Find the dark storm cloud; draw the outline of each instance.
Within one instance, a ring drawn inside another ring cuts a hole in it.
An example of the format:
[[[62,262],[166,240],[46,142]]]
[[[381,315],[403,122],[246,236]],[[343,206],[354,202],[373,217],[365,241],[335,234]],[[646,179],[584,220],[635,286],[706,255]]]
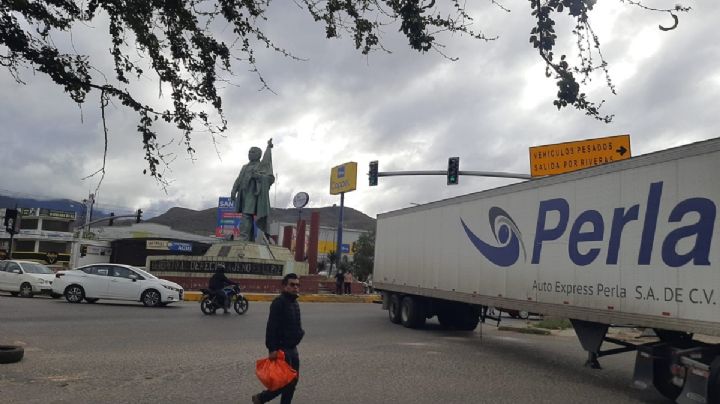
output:
[[[476,23],[489,35],[500,35],[499,40],[487,42],[458,37],[442,37],[445,54],[460,59],[455,63],[434,52],[423,55],[411,50],[395,25],[386,27],[384,44],[393,53],[376,52],[366,57],[354,48],[349,34],[338,40],[324,40],[324,28],[296,6],[274,1],[265,24],[266,33],[279,46],[306,60],[296,61],[259,48],[257,53],[258,67],[274,92],[261,91],[256,75],[239,63],[222,91],[229,130],[225,137],[216,138],[220,159],[206,133],[195,133],[196,160],[189,159],[177,133],[170,128],[160,128],[161,140],[175,159],[167,173],[172,182],[165,191],[141,171],[144,164],[136,115],[115,104],[108,110],[110,133],[107,174],[100,192],[104,203],[132,209],[142,206],[159,211],[175,205],[198,209],[216,206],[218,196],[227,195],[251,145],[263,147],[271,136],[276,146],[273,152],[278,181],[270,196],[274,206],[288,207],[293,194],[301,190],[311,193],[311,207],[339,203],[339,198],[328,194],[329,167],[349,161],[359,162],[358,190],[346,196],[346,204],[372,214],[506,184],[514,180],[461,177],[460,186],[446,187],[444,177],[382,177],[378,188],[368,188],[366,173],[369,160],[379,160],[381,170],[444,169],[449,156],[460,156],[462,170],[528,172],[529,146],[626,133],[631,133],[634,155],[719,135],[720,123],[717,115],[720,80],[718,44],[712,40],[719,8],[716,2],[691,3],[695,10],[682,16],[677,30],[663,33],[655,27],[668,22],[664,15],[645,12],[613,1],[591,17],[604,45],[603,52],[617,81],[618,96],[611,96],[599,75],[588,88],[592,100],[608,99],[603,111],[616,114],[613,124],[603,124],[570,109],[559,111],[551,104],[556,90],[528,41],[532,20],[526,1],[509,3],[510,15],[484,2],[478,2]],[[95,93],[81,111],[67,96],[39,76],[26,75],[29,86],[16,86],[6,72],[0,76],[3,95],[0,107],[3,136],[0,169],[14,174],[0,187],[29,193],[81,199],[96,188],[97,179],[80,180],[100,167],[103,139]],[[647,29],[647,37],[659,44],[656,51],[644,56],[637,54],[632,41]],[[76,46],[102,53],[107,46],[91,39],[92,27],[87,27],[84,37],[76,36]],[[569,46],[557,51],[574,55],[566,19],[558,22],[559,46]],[[160,90],[150,77],[138,86],[148,99],[156,99]],[[167,88],[161,103],[167,103]],[[34,170],[26,165],[34,159]],[[605,14],[617,19],[603,20]],[[622,76],[635,69],[628,79]]]

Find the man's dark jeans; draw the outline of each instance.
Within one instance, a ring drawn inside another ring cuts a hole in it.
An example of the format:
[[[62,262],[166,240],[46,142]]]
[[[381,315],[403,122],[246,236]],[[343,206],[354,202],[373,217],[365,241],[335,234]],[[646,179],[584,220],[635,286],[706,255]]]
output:
[[[291,349],[283,349],[286,362],[294,369],[298,372],[298,377],[286,386],[276,391],[270,391],[266,390],[259,394],[260,401],[263,403],[271,401],[279,395],[282,395],[281,400],[281,404],[290,404],[292,400],[299,377],[299,366],[300,368],[299,354],[297,348]]]

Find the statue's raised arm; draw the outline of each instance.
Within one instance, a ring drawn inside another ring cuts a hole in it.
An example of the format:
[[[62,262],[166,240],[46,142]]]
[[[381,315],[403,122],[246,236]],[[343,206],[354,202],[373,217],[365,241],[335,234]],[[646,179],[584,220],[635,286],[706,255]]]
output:
[[[267,143],[267,146],[264,153],[263,153],[260,170],[262,170],[263,174],[272,176],[273,178],[271,183],[274,182],[274,179],[272,163],[272,149],[273,147],[272,138],[270,138]]]

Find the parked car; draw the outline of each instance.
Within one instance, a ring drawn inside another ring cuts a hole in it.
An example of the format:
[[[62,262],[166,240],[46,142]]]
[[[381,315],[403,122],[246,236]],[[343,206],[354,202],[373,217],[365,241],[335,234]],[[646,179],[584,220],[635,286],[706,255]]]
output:
[[[92,264],[71,270],[59,271],[52,285],[53,292],[64,296],[69,303],[79,303],[83,300],[89,303],[94,303],[101,299],[140,301],[146,306],[163,306],[183,299],[184,290],[180,285],[157,277],[139,268],[127,265],[102,263],[104,264]]]
[[[0,261],[0,291],[10,292],[14,296],[31,297],[36,294],[51,294],[52,290],[51,286],[55,278],[55,273],[45,265],[30,261],[12,260]],[[55,295],[52,297],[60,297],[60,295]]]

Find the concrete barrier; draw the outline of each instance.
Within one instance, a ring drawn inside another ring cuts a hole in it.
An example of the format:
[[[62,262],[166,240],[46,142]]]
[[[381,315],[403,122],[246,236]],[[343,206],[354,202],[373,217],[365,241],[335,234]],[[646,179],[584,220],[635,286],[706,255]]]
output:
[[[381,296],[377,294],[357,295],[345,295],[323,294],[301,294],[297,300],[301,302],[320,302],[343,303],[370,303],[381,302]],[[272,301],[278,294],[248,293],[243,294],[248,301]],[[186,291],[183,296],[183,300],[188,301],[200,301],[202,297],[202,292]]]

